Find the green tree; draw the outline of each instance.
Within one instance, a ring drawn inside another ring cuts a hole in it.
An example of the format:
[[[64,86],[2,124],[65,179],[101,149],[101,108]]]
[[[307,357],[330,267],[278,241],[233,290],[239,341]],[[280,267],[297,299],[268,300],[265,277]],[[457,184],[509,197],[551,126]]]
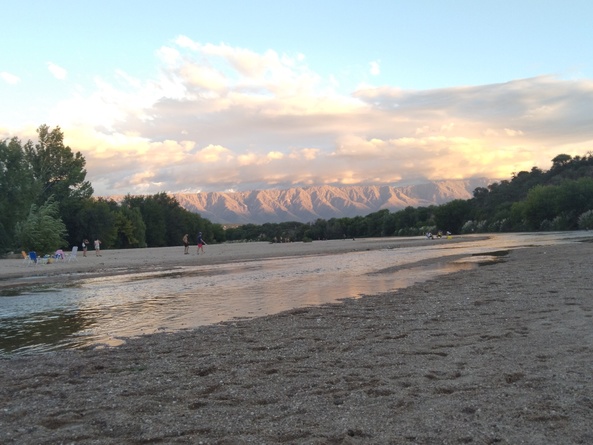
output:
[[[552,163],[553,163],[551,170],[558,170],[570,164],[572,158],[570,155],[564,154],[560,154],[558,155],[552,159]]]
[[[221,243],[226,241],[226,233],[222,224],[212,224],[211,241],[212,242],[216,242]]]
[[[415,227],[418,221],[418,213],[416,209],[410,206],[408,206],[402,210],[395,212],[393,221],[394,227],[394,231],[398,232],[404,230]]]
[[[149,247],[162,247],[167,245],[167,221],[165,209],[159,202],[158,198],[139,196],[133,197],[127,196],[123,204],[129,205],[132,208],[138,208],[141,214],[146,227],[146,242]]]
[[[85,231],[80,238],[88,238],[91,243],[95,239],[100,239],[102,243],[102,249],[113,248],[116,244],[118,234],[117,218],[116,214],[118,209],[117,204],[112,200],[101,198],[90,200],[84,210],[83,214]]]
[[[201,218],[199,214],[190,212],[183,208],[174,197],[163,192],[150,196],[126,196],[121,204],[130,208],[139,210],[145,225],[145,237],[146,245],[153,247],[158,247],[180,245],[182,237],[187,232],[190,236],[190,240],[194,239],[200,230],[205,240],[210,243],[224,241],[225,237],[222,226],[213,224],[209,220]]]
[[[0,141],[0,254],[17,247],[14,243],[14,232],[17,222],[24,220],[28,214],[31,204],[35,202],[35,197],[32,173],[28,167],[20,141],[15,137],[8,141]]]
[[[367,226],[367,231],[366,236],[375,237],[381,236],[385,236],[384,229],[386,228],[384,223],[389,214],[389,210],[383,209],[376,212],[366,215],[365,219]]]
[[[46,125],[42,125],[37,129],[38,141],[36,145],[29,141],[25,144],[24,149],[26,158],[32,170],[34,179],[38,188],[38,202],[44,202],[52,195],[62,207],[68,200],[88,198],[92,196],[93,190],[91,184],[85,180],[86,174],[85,166],[86,161],[80,152],[73,153],[70,147],[64,145],[64,136],[59,126],[52,130]]]
[[[39,255],[51,254],[60,247],[64,247],[66,243],[65,237],[66,233],[66,229],[64,224],[59,217],[58,205],[51,197],[45,204],[39,207],[35,204],[31,205],[29,214],[24,221],[17,223],[15,232],[22,249],[28,251],[35,250]]]
[[[452,233],[460,233],[463,226],[466,221],[471,220],[471,204],[466,200],[457,199],[436,207],[434,214],[434,220],[437,228],[443,231],[449,231]]]
[[[593,178],[584,177],[573,181],[567,180],[558,186],[557,208],[559,213],[579,215],[588,210],[593,209]]]
[[[140,212],[137,208],[132,209],[126,206],[121,206],[115,214],[116,218],[115,224],[116,226],[117,236],[114,247],[117,248],[146,247],[146,243],[145,239],[146,235],[146,228]]]
[[[527,199],[523,202],[521,207],[523,218],[530,230],[540,230],[541,226],[544,221],[552,221],[557,214],[557,208],[556,204],[557,198],[557,189],[553,186],[547,186],[539,185],[531,189],[528,194]]]

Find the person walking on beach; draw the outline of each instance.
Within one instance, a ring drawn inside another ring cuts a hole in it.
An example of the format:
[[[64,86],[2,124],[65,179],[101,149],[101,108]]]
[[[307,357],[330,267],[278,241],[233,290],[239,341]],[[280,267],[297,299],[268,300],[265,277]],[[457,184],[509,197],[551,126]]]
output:
[[[96,254],[96,256],[101,256],[100,249],[101,242],[97,237],[94,242],[94,247]]]
[[[88,246],[89,242],[88,239],[85,238],[82,243],[83,257],[86,257],[87,255]]]
[[[182,241],[184,245],[184,254],[189,254],[189,243],[188,234],[185,234],[182,239]]]
[[[202,232],[200,232],[198,233],[197,242],[197,254],[201,253],[200,252],[204,253],[203,246],[206,244],[202,236]]]

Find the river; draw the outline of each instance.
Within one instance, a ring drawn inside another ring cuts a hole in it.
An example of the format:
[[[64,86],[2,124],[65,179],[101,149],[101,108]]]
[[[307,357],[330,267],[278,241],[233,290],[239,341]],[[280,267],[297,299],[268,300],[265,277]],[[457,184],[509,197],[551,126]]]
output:
[[[168,272],[140,273],[103,278],[81,279],[76,285],[43,287],[0,297],[0,355],[40,353],[61,349],[95,346],[117,346],[127,338],[162,331],[172,332],[230,320],[263,316],[294,308],[338,302],[342,299],[389,292],[409,286],[414,283],[500,259],[505,250],[571,242],[590,236],[588,232],[555,232],[542,234],[497,234],[488,239],[451,244],[441,243],[426,245],[328,255],[278,258],[219,265],[186,267]],[[399,270],[383,273],[376,273],[391,268]],[[415,265],[424,260],[432,260],[424,265]]]

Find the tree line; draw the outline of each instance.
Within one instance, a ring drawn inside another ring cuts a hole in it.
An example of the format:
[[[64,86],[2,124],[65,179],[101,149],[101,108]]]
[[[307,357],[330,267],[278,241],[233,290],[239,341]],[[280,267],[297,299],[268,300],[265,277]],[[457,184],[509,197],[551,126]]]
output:
[[[224,241],[224,231],[221,225],[212,222],[182,208],[176,200],[164,193],[148,196],[126,196],[119,202],[109,199],[93,197],[93,188],[86,178],[86,161],[80,152],[75,152],[64,144],[64,135],[59,127],[52,129],[44,124],[37,129],[38,143],[30,141],[23,142],[15,137],[0,142],[0,255],[11,251],[34,250],[41,254],[51,253],[60,248],[69,248],[80,245],[84,239],[101,239],[103,248],[158,247],[180,245],[183,234],[188,233],[193,240],[199,231],[211,242]]]
[[[310,223],[295,222],[257,225],[249,224],[226,230],[226,240],[263,240],[274,242],[388,236],[414,236],[449,231],[454,234],[481,233],[593,229],[593,154],[588,153],[584,156],[557,155],[552,161],[552,167],[547,172],[535,167],[528,171],[513,173],[511,180],[505,180],[474,190],[472,198],[467,200],[458,199],[438,206],[410,207],[394,212],[384,209],[365,216],[346,218],[319,219]]]
[[[384,209],[364,216],[322,219],[307,223],[296,222],[249,224],[227,229],[181,207],[175,198],[164,193],[138,196],[127,195],[120,201],[93,197],[93,188],[86,179],[85,158],[64,144],[64,135],[59,127],[52,129],[43,124],[37,130],[38,142],[23,142],[16,138],[0,141],[0,254],[12,251],[35,250],[42,254],[78,245],[85,239],[100,239],[104,248],[161,247],[179,245],[184,234],[188,233],[192,242],[200,230],[209,243],[229,241],[255,241],[284,242],[386,236],[414,236],[449,231],[454,234],[471,233],[593,229],[593,156],[590,152],[583,156],[558,155],[552,160],[552,167],[547,172],[535,167],[530,170],[512,174],[512,178],[476,189],[471,200],[455,200],[439,206],[409,207],[394,212]]]

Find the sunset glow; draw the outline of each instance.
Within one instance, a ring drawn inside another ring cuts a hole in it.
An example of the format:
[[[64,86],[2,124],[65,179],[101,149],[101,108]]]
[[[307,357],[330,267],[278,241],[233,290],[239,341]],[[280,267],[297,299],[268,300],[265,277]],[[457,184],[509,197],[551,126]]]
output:
[[[550,2],[533,7],[532,2],[425,2],[363,2],[353,5],[340,2],[302,2],[302,7],[287,14],[282,2],[249,3],[222,1],[210,6],[199,2],[173,1],[158,7],[136,2],[106,1],[74,11],[69,2],[60,0],[31,6],[28,1],[6,5],[0,68],[0,138],[36,139],[35,129],[42,124],[62,127],[67,145],[84,155],[89,179],[97,196],[160,192],[244,190],[327,184],[391,184],[413,181],[481,177],[506,180],[512,173],[537,167],[547,169],[557,154],[583,155],[593,149],[593,28],[589,24],[593,2]]]

